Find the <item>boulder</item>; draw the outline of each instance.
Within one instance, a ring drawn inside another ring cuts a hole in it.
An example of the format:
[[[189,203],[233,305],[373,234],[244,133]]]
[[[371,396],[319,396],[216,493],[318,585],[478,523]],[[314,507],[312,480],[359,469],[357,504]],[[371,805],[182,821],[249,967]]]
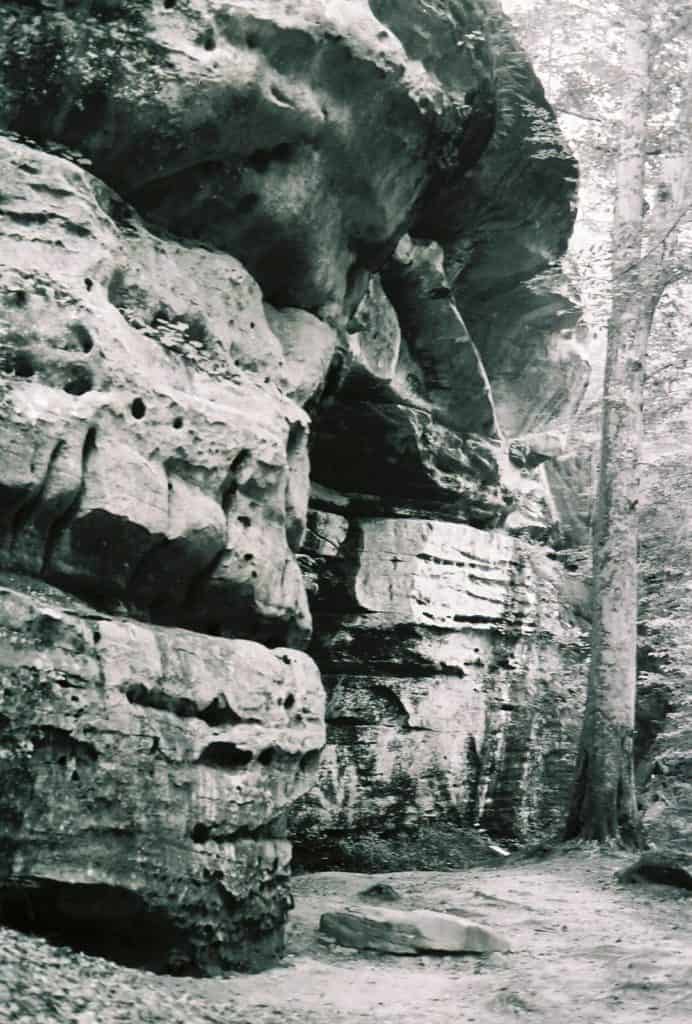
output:
[[[617,879],[622,883],[638,883],[645,882],[663,884],[684,890],[692,891],[692,854],[678,850],[651,850],[644,853],[632,864],[617,873]]]
[[[476,953],[507,952],[511,949],[507,940],[484,926],[470,920],[439,912],[423,910],[406,911],[382,907],[370,907],[367,911],[350,909],[325,913],[321,916],[319,928],[321,932],[335,939],[338,944],[359,949],[375,950],[388,953],[410,955],[428,952],[441,953]]]
[[[255,642],[211,637],[102,615],[44,585],[10,577],[0,587],[0,827],[4,838],[0,852],[0,904],[5,922],[42,927],[82,943],[90,932],[102,937],[88,947],[163,970],[214,973],[232,966],[257,966],[281,951],[283,927],[290,900],[288,889],[290,843],[274,837],[273,825],[288,805],[313,785],[324,735],[322,686],[316,666],[305,654],[291,650],[270,651]]]
[[[376,883],[363,890],[358,894],[360,900],[366,902],[385,903],[398,902],[401,898],[400,893],[391,885],[384,883]]]

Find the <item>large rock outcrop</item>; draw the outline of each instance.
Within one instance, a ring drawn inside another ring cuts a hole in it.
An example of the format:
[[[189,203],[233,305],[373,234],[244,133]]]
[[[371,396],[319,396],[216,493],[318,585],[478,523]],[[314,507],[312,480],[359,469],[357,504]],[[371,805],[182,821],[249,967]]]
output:
[[[83,3],[13,0],[0,8],[0,438],[0,669],[0,792],[6,842],[0,857],[0,915],[93,943],[96,931],[113,937],[107,951],[168,969],[204,971],[258,963],[280,950],[288,897],[285,808],[302,839],[365,829],[385,815],[393,829],[431,817],[481,818],[504,835],[527,835],[552,823],[564,794],[579,702],[578,631],[564,571],[541,545],[554,533],[557,507],[542,463],[556,455],[588,369],[580,347],[577,306],[557,266],[572,227],[576,172],[540,88],[493,0],[306,2],[255,0],[93,0]],[[321,770],[325,702],[315,662],[328,685],[329,741]]]
[[[0,899],[6,920],[64,934],[93,949],[167,970],[215,972],[226,967],[259,964],[280,951],[282,926],[289,900],[290,844],[269,827],[287,806],[311,787],[323,739],[322,691],[318,669],[302,651],[266,648],[251,641],[217,638],[103,616],[47,587],[9,578],[0,587],[2,681],[0,689],[4,779],[0,799],[3,844],[0,853]]]

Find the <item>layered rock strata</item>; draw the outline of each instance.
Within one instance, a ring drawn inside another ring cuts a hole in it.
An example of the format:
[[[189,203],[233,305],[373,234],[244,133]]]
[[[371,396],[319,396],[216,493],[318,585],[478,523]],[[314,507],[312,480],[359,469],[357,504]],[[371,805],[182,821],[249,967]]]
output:
[[[583,704],[581,666],[584,655],[583,623],[574,612],[576,602],[565,569],[541,547],[500,530],[482,530],[463,524],[428,519],[343,517],[319,510],[310,516],[306,562],[314,574],[315,637],[312,650],[322,670],[327,693],[328,745],[322,759],[319,785],[301,802],[295,832],[305,846],[322,840],[332,847],[341,839],[355,834],[388,833],[434,820],[483,825],[502,839],[529,840],[557,829],[571,782],[574,750]]]
[[[313,783],[323,736],[322,691],[318,669],[303,652],[279,648],[271,651],[252,641],[218,638],[102,616],[51,588],[9,577],[0,588],[2,680],[0,687],[3,769],[0,810],[3,844],[0,853],[0,900],[6,921],[55,933],[98,951],[166,970],[212,973],[229,967],[256,965],[278,953],[289,894],[290,843],[272,835],[271,822]]]
[[[6,840],[0,864],[1,915],[93,941],[95,915],[115,954],[147,959],[131,936],[160,936],[150,961],[158,968],[206,972],[263,961],[281,948],[289,851],[281,821],[287,806],[304,797],[291,818],[303,837],[362,830],[385,811],[394,827],[434,816],[484,817],[504,834],[527,834],[555,815],[571,741],[576,622],[557,606],[566,580],[538,542],[550,537],[558,513],[542,464],[556,455],[586,373],[574,305],[552,263],[564,252],[574,212],[575,166],[558,135],[543,93],[492,0],[312,2],[252,0],[102,0],[60,4],[14,0],[0,9],[0,406],[0,566],[7,574],[2,587],[2,803]],[[324,695],[307,649],[326,675],[331,736],[317,786],[319,750],[324,740]]]

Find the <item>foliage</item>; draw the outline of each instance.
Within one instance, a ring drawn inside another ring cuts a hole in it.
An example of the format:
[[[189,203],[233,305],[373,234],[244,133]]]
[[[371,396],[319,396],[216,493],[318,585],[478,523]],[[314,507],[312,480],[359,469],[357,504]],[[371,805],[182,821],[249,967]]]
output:
[[[403,829],[394,833],[372,830],[368,833],[344,836],[325,837],[319,842],[312,841],[304,845],[294,842],[294,871],[337,870],[371,873],[418,870],[423,871],[458,870],[481,864],[496,862],[499,855],[492,851],[481,830],[462,826],[451,822],[432,821],[413,828]]]

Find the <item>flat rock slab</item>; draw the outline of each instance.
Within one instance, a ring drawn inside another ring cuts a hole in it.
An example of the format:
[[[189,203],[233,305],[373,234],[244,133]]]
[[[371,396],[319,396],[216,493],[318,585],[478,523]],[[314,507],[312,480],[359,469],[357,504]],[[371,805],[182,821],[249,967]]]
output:
[[[510,949],[509,941],[474,921],[434,911],[422,910],[405,911],[386,907],[370,907],[366,910],[349,909],[324,913],[320,920],[320,931],[336,940],[339,944],[359,949],[368,949],[397,954],[415,954],[423,952],[472,953],[504,952]]]

